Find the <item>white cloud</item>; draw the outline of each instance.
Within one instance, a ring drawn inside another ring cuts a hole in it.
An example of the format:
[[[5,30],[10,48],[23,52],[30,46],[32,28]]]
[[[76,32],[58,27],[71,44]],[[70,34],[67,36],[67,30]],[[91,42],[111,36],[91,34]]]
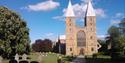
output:
[[[83,18],[85,15],[86,10],[87,6],[88,5],[83,4],[85,5],[81,4],[82,5],[78,4],[77,4],[73,5],[73,6],[76,17],[81,18]]]
[[[78,17],[83,18],[85,15],[87,7],[87,4],[74,4],[73,7],[76,17]],[[95,9],[95,12],[98,17],[99,17],[99,16],[103,18],[106,17],[106,13],[105,13],[104,9],[100,8],[96,8],[98,9]]]
[[[76,17],[79,19],[81,19],[82,17],[82,20],[85,16],[86,11],[87,7],[86,1],[87,2],[89,1],[87,0],[80,0],[83,1],[82,3],[78,4],[74,4],[73,7],[74,12]],[[104,9],[100,8],[96,8],[95,11],[95,12],[97,16],[97,17],[101,17],[102,18],[106,17],[106,13]],[[54,16],[59,20],[65,20],[63,19],[65,18],[61,19],[63,18],[61,17],[65,17],[66,12],[66,8],[64,8],[63,11],[63,15],[61,16]]]
[[[99,39],[103,40],[109,35],[97,35],[97,39]]]
[[[96,15],[102,17],[102,18],[106,17],[106,13],[105,13],[104,9],[100,8],[96,8],[98,9],[95,9],[96,13]]]
[[[112,19],[111,21],[111,25],[118,25],[120,22],[121,21],[117,19],[115,20]]]
[[[52,0],[46,0],[48,1],[41,2],[33,5],[29,5],[26,7],[25,8],[32,11],[46,11],[54,9],[60,6],[60,3],[59,2],[55,2]]]
[[[125,17],[124,13],[120,12],[119,12],[115,14],[114,14],[111,19],[111,21],[110,19],[111,25],[118,25],[120,23],[121,19],[123,19]]]
[[[54,33],[48,32],[50,33],[46,33],[45,36],[49,37],[54,35]]]
[[[83,18],[84,17],[87,5],[83,4],[85,5],[81,4],[74,4],[73,7],[74,12],[76,17],[79,18]],[[57,16],[53,17],[53,19],[57,19],[63,21],[64,21],[65,16],[66,12],[67,9],[65,7],[63,10],[63,15],[61,16]]]
[[[121,18],[125,17],[124,13],[119,13],[121,12],[117,13],[116,13],[114,17],[115,18]]]
[[[83,18],[85,15],[87,7],[87,2],[90,0],[80,0],[83,1],[81,4],[74,4],[73,7],[76,17],[81,18]],[[97,16],[98,17],[102,17],[102,18],[106,17],[106,14],[104,9],[100,8],[96,8],[95,11],[95,12]],[[91,0],[91,1],[92,1],[93,0]]]
[[[84,17],[87,6],[86,4],[75,4],[72,6],[76,17],[79,18],[83,17],[82,18]],[[63,13],[63,17],[66,13],[66,10],[68,9],[64,8],[63,11],[64,15]]]
[[[65,21],[65,17],[63,16],[55,16],[51,18],[54,19],[61,21]]]
[[[47,39],[46,38],[51,40],[54,41],[55,41],[57,37],[54,33],[50,32],[48,33],[46,33],[43,38],[43,39]]]

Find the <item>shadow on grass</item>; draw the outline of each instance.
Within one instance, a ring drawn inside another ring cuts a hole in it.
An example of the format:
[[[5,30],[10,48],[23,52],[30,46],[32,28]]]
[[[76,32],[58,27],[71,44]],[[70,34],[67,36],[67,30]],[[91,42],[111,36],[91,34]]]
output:
[[[32,61],[29,63],[40,63],[37,61]]]

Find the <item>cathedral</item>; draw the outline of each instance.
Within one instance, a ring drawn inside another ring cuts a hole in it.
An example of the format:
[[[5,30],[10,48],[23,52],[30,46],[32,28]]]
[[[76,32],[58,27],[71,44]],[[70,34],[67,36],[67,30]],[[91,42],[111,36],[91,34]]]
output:
[[[91,55],[98,52],[99,47],[100,49],[100,45],[97,41],[96,32],[96,15],[93,7],[91,2],[90,0],[87,4],[87,7],[85,15],[85,17],[83,17],[83,18],[85,22],[83,23],[84,25],[84,27],[80,27],[76,26],[76,25],[75,21],[76,17],[74,13],[72,5],[70,0],[69,1],[68,7],[66,11],[66,16],[65,14],[66,18],[66,55],[74,56],[83,55]]]

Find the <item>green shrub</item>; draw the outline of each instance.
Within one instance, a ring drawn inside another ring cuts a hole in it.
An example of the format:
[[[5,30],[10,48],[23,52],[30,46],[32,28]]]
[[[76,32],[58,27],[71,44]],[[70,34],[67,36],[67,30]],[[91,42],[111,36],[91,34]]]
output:
[[[96,54],[98,55],[105,55],[105,52],[100,52],[98,53]]]
[[[96,53],[92,55],[93,58],[97,58],[98,54],[99,53]]]

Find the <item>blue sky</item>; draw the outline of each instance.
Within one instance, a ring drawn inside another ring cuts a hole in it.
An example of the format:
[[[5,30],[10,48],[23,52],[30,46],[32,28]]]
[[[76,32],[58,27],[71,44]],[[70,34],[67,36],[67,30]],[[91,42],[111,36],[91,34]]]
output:
[[[0,0],[0,6],[5,6],[12,10],[13,10],[17,12],[21,15],[22,19],[23,19],[27,22],[28,26],[30,29],[30,38],[33,43],[35,41],[33,40],[40,39],[48,38],[54,40],[60,35],[65,34],[65,22],[64,17],[65,11],[67,7],[68,3],[68,0]],[[104,37],[107,33],[108,28],[112,25],[117,25],[121,19],[125,16],[125,0],[92,0],[93,7],[95,8],[96,14],[96,19],[97,25],[96,23],[97,31],[97,36],[100,37]],[[86,2],[89,0],[72,0],[72,2],[75,14],[77,15],[75,16],[84,16],[79,14],[84,13],[85,9],[83,8],[86,6]],[[77,21],[81,21],[83,19],[80,19]]]

